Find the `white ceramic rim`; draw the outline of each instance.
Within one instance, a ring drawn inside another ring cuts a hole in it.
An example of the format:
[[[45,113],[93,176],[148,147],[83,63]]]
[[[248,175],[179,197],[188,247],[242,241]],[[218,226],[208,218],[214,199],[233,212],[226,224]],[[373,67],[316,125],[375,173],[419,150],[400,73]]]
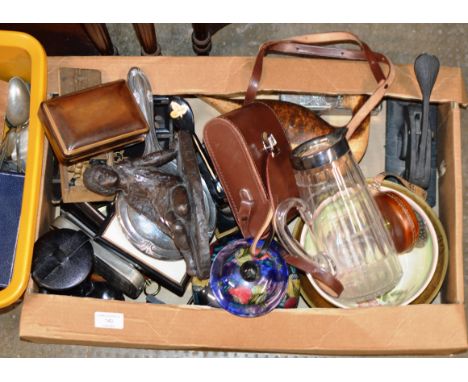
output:
[[[431,267],[428,276],[422,286],[411,296],[398,305],[401,306],[408,305],[420,296],[428,286],[434,275],[436,270],[439,256],[439,246],[436,232],[431,221],[428,216],[420,206],[413,200],[401,192],[386,186],[381,185],[378,190],[385,191],[391,191],[396,193],[407,201],[411,206],[423,219],[430,234],[432,240],[433,250],[433,257]],[[324,292],[315,281],[311,275],[308,272],[306,275],[315,290],[327,301],[333,305],[342,308],[357,308],[358,304],[346,305]],[[308,228],[306,224],[303,225],[300,237],[300,243],[304,248],[305,236]],[[399,285],[399,283],[393,288],[396,289]],[[390,305],[379,305],[377,306],[392,306]]]

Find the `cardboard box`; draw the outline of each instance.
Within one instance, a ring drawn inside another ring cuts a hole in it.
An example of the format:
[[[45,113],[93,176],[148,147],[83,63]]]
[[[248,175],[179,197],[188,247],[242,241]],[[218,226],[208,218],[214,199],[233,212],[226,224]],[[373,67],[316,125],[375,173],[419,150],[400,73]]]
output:
[[[323,308],[288,310],[276,310],[266,316],[248,319],[236,317],[220,309],[182,305],[155,305],[60,296],[35,294],[33,284],[25,295],[20,324],[20,337],[25,340],[40,342],[168,349],[226,350],[323,354],[444,354],[464,351],[468,348],[467,327],[464,305],[462,234],[462,183],[460,121],[460,106],[468,103],[460,69],[442,67],[431,100],[440,103],[440,126],[439,163],[446,169],[440,179],[440,218],[446,230],[450,251],[449,268],[441,297],[442,303],[394,307],[376,307],[344,310]],[[155,94],[170,94],[193,95],[199,94],[238,95],[245,91],[253,64],[253,58],[241,57],[53,57],[49,59],[49,93],[58,92],[58,67],[76,67],[102,70],[102,82],[125,78],[131,66],[139,66],[149,77]],[[371,93],[375,85],[366,63],[292,58],[266,58],[261,88],[267,91],[310,93],[349,94]],[[396,77],[386,96],[404,99],[420,99],[420,93],[411,65],[396,66]],[[48,201],[47,182],[43,184],[38,234],[46,230],[53,211]],[[99,323],[103,317],[109,319],[111,328],[103,328]],[[43,178],[49,180],[50,166],[46,160]]]

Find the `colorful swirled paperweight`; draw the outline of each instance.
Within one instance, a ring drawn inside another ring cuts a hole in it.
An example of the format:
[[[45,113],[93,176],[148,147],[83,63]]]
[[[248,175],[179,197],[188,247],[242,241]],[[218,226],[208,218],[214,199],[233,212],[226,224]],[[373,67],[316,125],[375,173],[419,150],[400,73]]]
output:
[[[212,264],[210,276],[210,286],[215,297],[222,308],[235,315],[245,317],[256,317],[266,314],[278,306],[284,296],[288,282],[288,268],[280,253],[281,249],[279,245],[273,241],[266,250],[260,251],[254,257],[250,252],[251,239],[241,239],[232,242],[225,246],[218,254]],[[263,241],[259,241],[259,248],[263,246]]]

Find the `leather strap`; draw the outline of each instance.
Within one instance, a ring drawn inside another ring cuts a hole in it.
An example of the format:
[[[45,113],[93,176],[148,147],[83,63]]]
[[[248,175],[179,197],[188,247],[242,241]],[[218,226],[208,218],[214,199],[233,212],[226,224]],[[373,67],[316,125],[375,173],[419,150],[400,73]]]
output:
[[[380,186],[383,181],[387,178],[392,177],[397,179],[403,186],[425,200],[426,200],[427,196],[427,192],[422,188],[408,181],[400,176],[390,173],[385,172],[381,172],[381,173],[377,175],[373,178],[374,182],[378,184]]]
[[[330,273],[324,271],[319,268],[311,261],[307,261],[304,259],[290,254],[284,251],[281,255],[287,264],[291,265],[311,275],[324,291],[335,298],[340,296],[344,289],[342,283],[335,277]]]
[[[356,35],[346,32],[331,32],[318,34],[299,36],[288,39],[275,41],[266,42],[260,48],[254,66],[247,91],[245,97],[244,106],[254,101],[259,88],[263,64],[263,58],[269,53],[278,53],[302,56],[311,56],[344,59],[348,60],[367,61],[378,85],[376,89],[354,116],[348,124],[348,131],[346,137],[350,138],[356,129],[366,117],[378,104],[385,94],[388,87],[393,81],[395,75],[393,65],[390,60],[382,54],[374,52],[363,42]],[[312,44],[331,44],[344,43],[349,42],[359,45],[360,49],[354,50],[331,47],[318,46]],[[380,62],[388,66],[388,71],[386,76],[381,70]]]

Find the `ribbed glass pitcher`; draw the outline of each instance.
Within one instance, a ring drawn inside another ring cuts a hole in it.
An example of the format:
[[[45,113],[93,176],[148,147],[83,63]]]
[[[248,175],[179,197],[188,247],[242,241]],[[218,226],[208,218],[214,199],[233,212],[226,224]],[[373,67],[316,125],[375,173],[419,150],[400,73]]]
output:
[[[283,201],[278,207],[275,214],[275,228],[282,243],[292,255],[304,258],[315,263],[323,269],[332,273],[344,286],[340,299],[361,302],[380,296],[393,288],[401,278],[402,272],[393,243],[376,204],[368,189],[363,175],[350,150],[345,135],[347,129],[343,128],[327,135],[312,139],[298,146],[292,153],[292,162],[301,199],[293,198]],[[293,208],[297,208],[309,229],[316,247],[315,253],[307,253],[291,235],[286,227],[288,212]]]

